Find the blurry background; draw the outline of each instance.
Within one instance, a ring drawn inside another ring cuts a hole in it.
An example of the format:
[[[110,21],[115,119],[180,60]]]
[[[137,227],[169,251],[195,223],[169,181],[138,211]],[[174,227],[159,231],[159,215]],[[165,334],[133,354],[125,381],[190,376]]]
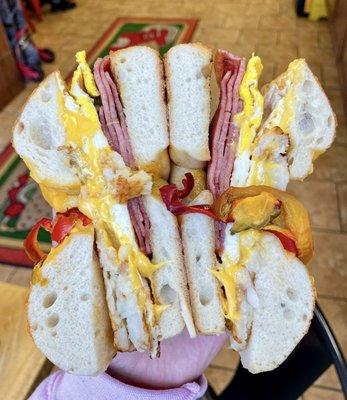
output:
[[[74,53],[81,49],[90,49],[108,27],[119,17],[184,18],[199,20],[191,41],[200,41],[211,46],[230,50],[238,55],[247,56],[254,52],[261,57],[264,67],[262,82],[267,82],[285,70],[289,62],[298,57],[305,58],[325,89],[338,119],[338,128],[335,142],[331,149],[317,160],[313,174],[303,183],[299,182],[291,183],[289,190],[300,198],[310,211],[315,241],[315,256],[311,266],[316,281],[318,300],[343,349],[347,354],[347,131],[344,111],[347,89],[347,1],[326,1],[329,18],[312,21],[305,17],[298,17],[294,0],[231,0],[211,1],[178,0],[174,1],[156,0],[79,0],[76,8],[61,12],[51,12],[52,3],[43,6],[41,22],[30,11],[34,2],[27,2],[27,11],[36,32],[31,34],[31,39],[37,48],[53,50],[56,59],[51,63],[44,63],[40,66],[45,74],[59,68],[64,77],[74,68]],[[19,400],[46,375],[50,372],[51,366],[33,347],[29,338],[25,338],[25,318],[23,306],[31,272],[30,268],[0,265],[0,281],[24,287],[15,291],[12,286],[0,286],[0,398]],[[34,83],[24,84],[2,28],[0,34],[0,106],[0,150],[4,149],[10,140],[11,128],[22,106],[34,87]],[[230,380],[238,360],[235,354],[224,349],[215,359],[207,372],[207,376],[215,391],[220,392]],[[331,367],[303,396],[304,400],[319,399],[343,399],[335,372]],[[28,213],[28,217],[44,211],[36,205]],[[4,397],[11,385],[13,397]],[[0,199],[7,193],[3,186]],[[151,44],[158,45],[157,40],[152,40]],[[16,262],[13,257],[11,264]]]

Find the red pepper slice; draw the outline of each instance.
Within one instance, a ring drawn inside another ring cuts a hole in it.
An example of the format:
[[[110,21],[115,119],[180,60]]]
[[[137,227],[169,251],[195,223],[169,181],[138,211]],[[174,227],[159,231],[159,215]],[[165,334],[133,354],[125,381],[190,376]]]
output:
[[[183,199],[189,195],[193,189],[195,183],[194,180],[194,176],[191,174],[193,173],[186,173],[183,179],[182,180],[183,188],[182,190],[178,190],[180,199]]]
[[[91,220],[77,209],[78,208],[73,208],[64,213],[57,213],[54,219],[53,219],[51,236],[53,241],[59,243],[67,236],[78,221],[78,220],[82,220],[83,227],[91,223]]]
[[[53,220],[46,218],[39,220],[32,228],[24,242],[24,248],[28,256],[34,263],[38,263],[47,256],[40,248],[37,238],[40,228],[44,228],[47,232],[51,233],[51,240],[57,243],[61,243],[64,239],[71,231],[78,221],[81,220],[84,227],[92,222],[90,219],[79,211],[77,208],[73,208],[64,213],[57,213]]]
[[[172,184],[164,185],[159,189],[163,200],[168,210],[177,216],[188,213],[197,213],[204,214],[216,220],[224,222],[232,222],[235,220],[229,215],[227,220],[224,216],[223,220],[215,214],[210,205],[203,205],[189,206],[183,203],[182,200],[189,195],[194,186],[194,176],[190,173],[186,173],[182,181],[183,189],[178,189],[176,185]],[[285,250],[294,253],[297,257],[298,253],[298,250],[296,246],[295,240],[286,235],[278,230],[266,229],[266,231],[270,232],[277,236]],[[281,208],[283,202],[279,200],[275,207]]]
[[[216,220],[221,221],[221,220],[212,210],[210,205],[198,205],[190,206],[183,203],[182,200],[189,195],[192,190],[194,186],[194,176],[190,173],[186,173],[182,181],[183,189],[179,190],[175,184],[170,184],[162,186],[159,190],[164,203],[169,211],[173,214],[177,216],[189,213],[198,213],[206,215]],[[223,222],[232,222],[233,218],[228,220]]]
[[[51,238],[53,242],[59,243],[67,236],[77,222],[72,216],[60,215],[58,215],[54,218],[53,223],[54,223],[53,228],[51,232]]]
[[[295,256],[298,256],[298,249],[297,249],[295,241],[281,232],[274,230],[265,230],[269,232],[270,232],[276,236],[277,236],[281,243],[284,249],[295,254]]]
[[[26,252],[28,256],[35,264],[42,259],[46,257],[46,253],[43,252],[40,247],[37,238],[40,227],[51,233],[52,227],[52,221],[47,218],[42,218],[33,226],[23,244]]]

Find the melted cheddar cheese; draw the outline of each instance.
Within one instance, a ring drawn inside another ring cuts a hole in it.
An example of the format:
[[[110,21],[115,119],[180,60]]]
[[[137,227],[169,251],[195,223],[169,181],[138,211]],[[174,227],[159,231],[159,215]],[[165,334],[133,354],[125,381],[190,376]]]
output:
[[[49,188],[43,184],[39,184],[41,192],[44,198],[47,202],[55,211],[60,212],[64,212],[71,208],[78,207],[78,195],[71,195],[62,190]]]
[[[225,318],[234,323],[239,317],[239,307],[237,277],[238,272],[242,269],[249,260],[259,239],[261,236],[261,232],[253,229],[243,231],[237,234],[239,240],[236,252],[238,252],[238,255],[232,254],[232,255],[225,251],[222,257],[222,263],[218,264],[216,269],[210,271],[218,280],[223,288],[223,292],[220,297],[224,313]]]
[[[224,290],[224,295],[221,295],[221,301],[224,313],[225,318],[234,321],[238,318],[237,295],[236,275],[238,271],[242,268],[241,262],[234,262],[229,256],[225,256],[221,264],[220,263],[217,270],[211,270],[211,273],[218,279],[222,286]]]
[[[303,79],[300,69],[301,60],[294,60],[289,66],[287,71],[279,80],[277,84],[279,91],[283,91],[283,97],[279,100],[271,114],[270,120],[266,124],[266,128],[261,131],[253,146],[256,146],[260,137],[269,133],[288,135],[295,114],[294,105],[296,101],[295,84]],[[277,186],[275,176],[283,173],[283,167],[276,159],[281,153],[278,148],[275,148],[277,142],[274,142],[260,153],[261,155],[252,154],[252,165],[247,183],[247,185],[265,185],[275,187]]]
[[[237,153],[239,155],[246,151],[250,151],[252,143],[256,135],[256,132],[260,125],[262,120],[264,103],[263,97],[258,88],[258,81],[263,68],[260,57],[253,55],[248,62],[246,70],[240,86],[240,97],[243,102],[243,110],[239,113],[235,115],[235,122],[240,128],[240,136]]]
[[[151,281],[154,272],[161,268],[165,263],[154,264],[140,251],[131,242],[128,237],[119,231],[116,234],[119,245],[118,256],[118,262],[126,261],[128,266],[129,275],[135,292],[137,296],[138,303],[144,314],[146,305],[146,295],[143,284],[142,278],[145,278]],[[165,310],[162,305],[154,303],[153,313],[160,318],[161,312]]]

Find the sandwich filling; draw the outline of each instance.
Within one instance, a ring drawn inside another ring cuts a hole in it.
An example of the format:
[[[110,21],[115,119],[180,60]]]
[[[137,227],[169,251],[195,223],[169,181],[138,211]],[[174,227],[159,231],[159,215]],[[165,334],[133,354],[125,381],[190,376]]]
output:
[[[210,126],[212,156],[208,169],[208,184],[215,200],[219,197],[231,186],[238,187],[247,186],[247,180],[251,166],[251,159],[253,148],[253,144],[262,121],[264,105],[264,99],[258,88],[258,82],[263,68],[260,58],[253,55],[246,64],[245,59],[235,56],[228,52],[221,50],[216,53],[215,68],[217,78],[220,84],[220,99],[219,106]],[[225,235],[225,224],[216,221],[215,225],[216,237],[216,252],[219,256],[223,251]]]
[[[112,150],[117,151],[122,157],[126,165],[132,169],[136,169],[136,166],[122,105],[118,93],[117,87],[111,76],[109,56],[97,60],[94,65],[94,75],[95,81],[100,93],[101,103],[99,110],[99,116],[102,130],[105,135]],[[137,197],[129,200],[127,205],[131,220],[133,226],[137,237],[140,249],[147,255],[151,254],[150,231],[150,222],[141,197]]]
[[[223,192],[229,188],[235,157],[236,148],[239,138],[239,130],[234,121],[235,115],[241,111],[243,107],[239,92],[241,82],[245,72],[245,59],[235,56],[229,52],[221,50],[217,52],[215,59],[215,66],[217,78],[220,82],[220,89],[221,89],[219,105],[210,127],[211,146],[211,160],[208,166],[207,173],[207,180],[209,188],[215,198],[218,198]],[[225,234],[225,225],[217,220],[215,223],[216,241],[216,251],[218,255],[222,251]]]

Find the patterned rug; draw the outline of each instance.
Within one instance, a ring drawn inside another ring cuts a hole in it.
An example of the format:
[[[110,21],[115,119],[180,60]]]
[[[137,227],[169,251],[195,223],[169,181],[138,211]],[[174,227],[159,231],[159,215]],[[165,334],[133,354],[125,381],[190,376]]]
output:
[[[0,155],[0,263],[4,263],[23,266],[32,266],[32,262],[27,257],[22,247],[22,243],[32,226],[39,218],[51,216],[51,209],[42,197],[39,188],[29,176],[28,170],[9,144]],[[167,19],[145,18],[118,18],[104,33],[87,54],[88,61],[91,65],[98,57],[104,57],[111,49],[115,50],[134,45],[144,44],[158,49],[162,55],[175,44],[189,42],[196,27],[198,20],[188,19]],[[41,230],[39,238],[43,248],[49,249],[50,237],[46,232]],[[70,80],[72,72],[65,79]]]

